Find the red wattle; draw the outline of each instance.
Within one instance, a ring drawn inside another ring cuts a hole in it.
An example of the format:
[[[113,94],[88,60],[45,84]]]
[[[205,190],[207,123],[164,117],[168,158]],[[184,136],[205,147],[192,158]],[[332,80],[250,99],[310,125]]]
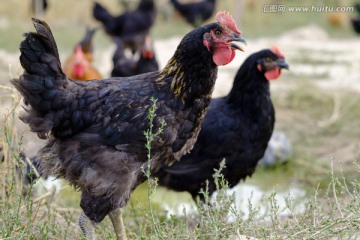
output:
[[[265,73],[265,76],[267,80],[273,80],[278,78],[281,74],[281,70],[279,68],[275,68],[271,70],[270,70]]]
[[[226,46],[221,46],[217,47],[214,49],[213,58],[214,63],[219,66],[221,65],[225,65],[229,63],[234,59],[235,55],[235,51],[228,45]]]

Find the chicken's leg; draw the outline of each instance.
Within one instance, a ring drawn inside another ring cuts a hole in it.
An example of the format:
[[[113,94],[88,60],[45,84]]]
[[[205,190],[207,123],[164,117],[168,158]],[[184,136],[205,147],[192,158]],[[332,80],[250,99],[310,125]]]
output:
[[[109,216],[112,222],[116,236],[117,240],[127,240],[125,229],[122,217],[122,209],[120,208],[118,208],[109,213]]]
[[[79,219],[79,225],[83,233],[87,240],[95,240],[95,236],[94,232],[95,228],[95,223],[90,220],[85,214],[86,213],[82,212]]]

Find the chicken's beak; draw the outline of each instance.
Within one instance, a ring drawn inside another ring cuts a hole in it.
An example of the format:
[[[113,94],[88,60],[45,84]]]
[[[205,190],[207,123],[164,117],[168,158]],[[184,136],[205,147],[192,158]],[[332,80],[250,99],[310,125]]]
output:
[[[242,43],[240,45],[240,46],[237,45],[233,43],[230,44],[231,48],[240,50],[241,51],[245,51],[245,47],[247,44],[245,39],[240,36],[240,34],[234,33],[233,37],[228,40],[231,42],[235,41],[238,42]]]
[[[276,62],[276,63],[279,68],[283,68],[289,70],[289,66],[287,62],[286,62],[284,58],[279,58]]]

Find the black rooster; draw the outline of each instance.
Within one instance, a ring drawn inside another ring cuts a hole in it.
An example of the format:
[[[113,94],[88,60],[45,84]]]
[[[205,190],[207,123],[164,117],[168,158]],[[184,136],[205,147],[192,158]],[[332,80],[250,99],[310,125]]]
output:
[[[154,121],[154,131],[158,131],[162,121],[166,123],[162,134],[154,139],[151,146],[152,153],[150,171],[155,173],[163,164],[170,164],[179,159],[192,148],[196,140],[209,103],[217,75],[217,66],[231,62],[235,55],[235,50],[242,48],[231,42],[243,41],[232,17],[224,12],[219,12],[216,17],[217,22],[195,29],[184,36],[171,59],[163,70],[126,78],[112,78],[99,81],[73,81],[63,73],[56,44],[48,25],[41,20],[33,19],[36,32],[27,33],[20,46],[20,62],[25,71],[19,78],[11,81],[24,97],[26,111],[20,118],[41,138],[49,138],[47,145],[38,153],[37,158],[42,159],[43,173],[64,178],[82,192],[80,205],[83,210],[79,222],[86,238],[93,239],[93,226],[102,221],[106,214],[110,216],[118,239],[126,239],[121,216],[121,208],[125,206],[133,190],[146,179],[143,171],[147,170],[147,152],[144,131],[149,129],[148,115],[152,96],[157,100],[156,105],[157,109]]]
[[[184,19],[194,27],[198,27],[199,26],[205,21],[209,19],[213,14],[215,9],[216,1],[214,0],[205,0],[200,2],[183,4],[179,3],[178,0],[171,0],[172,3],[174,7],[181,15]]]
[[[141,51],[141,53],[137,61],[132,58],[127,57],[125,53],[123,48],[121,39],[116,39],[117,48],[113,56],[113,69],[111,73],[111,77],[124,77],[136,75],[140,74],[159,70],[159,66],[156,58],[154,49],[151,40],[148,35],[145,40],[145,43]]]
[[[171,167],[164,166],[154,175],[159,179],[158,184],[177,191],[188,191],[195,200],[198,195],[201,202],[205,202],[204,195],[199,194],[200,189],[206,189],[206,183],[208,179],[208,192],[210,197],[217,189],[213,177],[214,169],[219,169],[220,162],[225,159],[225,167],[222,172],[230,187],[234,187],[240,180],[252,175],[258,162],[263,156],[273,131],[275,116],[274,109],[270,98],[269,85],[269,80],[277,78],[280,74],[282,68],[289,68],[279,50],[266,49],[253,54],[247,58],[238,71],[234,80],[233,86],[228,96],[217,98],[212,100],[204,121],[197,141],[190,154],[183,156],[180,161],[174,163]]]
[[[137,9],[133,11],[128,11],[118,16],[113,16],[102,6],[96,1],[93,10],[93,14],[94,18],[101,22],[105,30],[110,36],[115,37],[121,37],[125,49],[126,48],[130,48],[133,53],[134,53],[141,49],[145,41],[145,37],[149,34],[149,32],[155,21],[156,14],[156,10],[154,0],[140,0],[140,2]]]

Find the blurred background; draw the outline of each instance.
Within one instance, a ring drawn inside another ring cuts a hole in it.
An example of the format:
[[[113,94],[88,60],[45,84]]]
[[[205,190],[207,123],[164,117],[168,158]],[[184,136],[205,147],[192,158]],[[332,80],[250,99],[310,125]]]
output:
[[[243,37],[247,40],[246,53],[238,52],[233,62],[219,70],[214,97],[226,95],[231,87],[234,75],[245,58],[256,51],[276,45],[280,48],[290,66],[290,71],[282,71],[282,76],[271,84],[271,92],[276,111],[276,131],[285,135],[277,144],[285,148],[284,153],[275,154],[275,163],[260,165],[253,176],[233,190],[244,202],[251,194],[256,199],[274,190],[286,196],[290,190],[297,198],[305,198],[315,187],[326,188],[330,180],[328,172],[333,169],[335,174],[343,174],[349,182],[359,177],[358,169],[354,168],[354,162],[359,162],[360,154],[360,110],[359,106],[360,76],[360,39],[356,30],[356,25],[360,15],[355,6],[357,2],[349,0],[318,1],[302,0],[217,0],[214,12],[222,10],[229,11],[234,17]],[[10,86],[9,80],[23,72],[19,62],[19,43],[23,40],[22,33],[34,30],[30,18],[35,16],[46,21],[51,28],[57,43],[62,63],[73,52],[75,44],[83,38],[86,26],[99,27],[93,38],[93,64],[104,78],[110,77],[113,66],[112,59],[116,45],[103,29],[101,24],[92,17],[93,1],[87,0],[48,0],[45,10],[40,5],[34,10],[31,0],[16,0],[8,1],[0,0],[0,114],[1,122],[11,125],[17,138],[21,140],[17,147],[30,156],[34,155],[43,143],[18,120],[16,114],[20,109],[16,94]],[[155,0],[157,13],[155,22],[150,32],[160,69],[166,64],[174,52],[182,37],[193,28],[173,6],[169,0]],[[181,214],[183,206],[195,209],[190,195],[172,192],[159,187],[153,200],[164,210]],[[114,16],[137,7],[138,0],[98,0]],[[79,207],[76,193],[69,187],[63,186],[57,201],[66,206]],[[146,198],[145,190],[146,186],[140,186],[132,197],[136,202]],[[8,115],[15,106],[16,110],[14,121],[9,123]],[[4,146],[7,140],[1,130],[0,139]],[[196,0],[178,0],[182,3],[201,2]],[[214,14],[206,22],[214,21]]]

